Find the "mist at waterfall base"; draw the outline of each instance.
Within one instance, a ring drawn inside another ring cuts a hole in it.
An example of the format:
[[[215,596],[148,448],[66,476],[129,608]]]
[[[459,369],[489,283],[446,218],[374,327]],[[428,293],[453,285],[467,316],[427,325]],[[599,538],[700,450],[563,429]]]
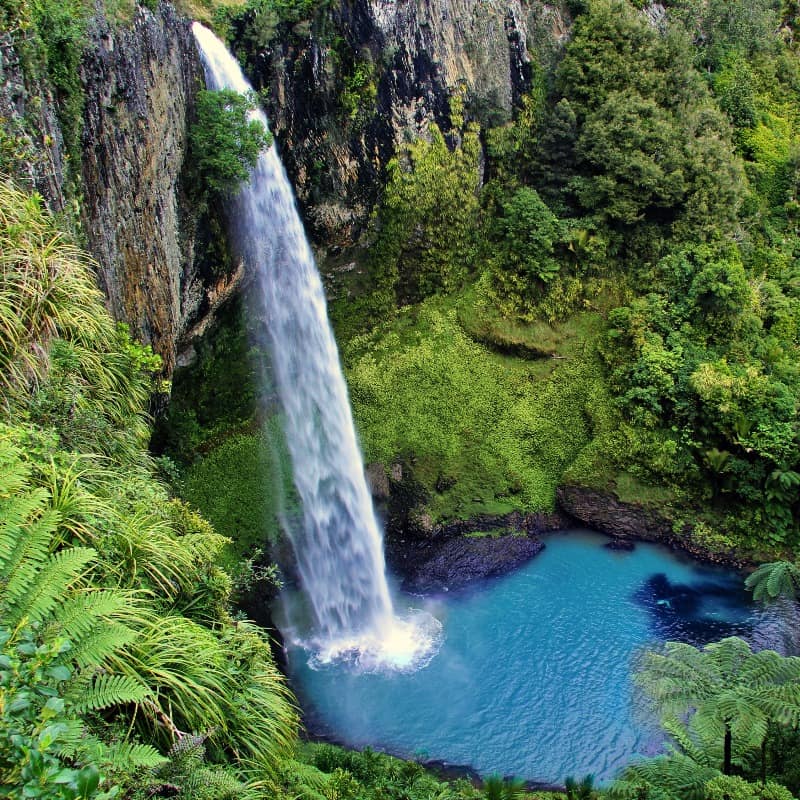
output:
[[[637,544],[633,552],[612,551],[603,546],[609,539],[599,534],[579,531],[545,536],[543,552],[515,573],[485,582],[468,591],[429,599],[428,610],[443,622],[445,634],[440,650],[425,668],[408,674],[357,674],[335,665],[322,668],[310,664],[306,653],[293,647],[288,654],[289,673],[312,731],[348,745],[384,749],[395,754],[469,766],[483,775],[497,773],[545,783],[563,783],[565,776],[592,774],[607,781],[634,758],[663,752],[664,737],[630,680],[640,651],[669,639],[700,645],[731,635],[742,635],[755,647],[797,652],[797,624],[783,609],[754,607],[737,572],[700,565],[657,545]],[[420,598],[408,597],[409,604],[419,604]]]
[[[324,291],[296,206],[291,187],[274,145],[261,153],[248,181],[232,199],[228,215],[236,245],[256,283],[260,313],[267,319],[272,373],[282,408],[287,445],[292,459],[294,483],[302,504],[302,520],[286,514],[282,524],[293,544],[310,624],[302,626],[289,608],[287,631],[296,632],[304,645],[313,650],[316,662],[347,661],[361,669],[410,669],[425,662],[437,644],[441,625],[423,611],[396,616],[387,583],[381,536],[367,486],[335,340],[328,320]],[[252,91],[235,58],[212,32],[197,22],[192,28],[199,47],[208,89],[229,89],[245,95]],[[255,109],[250,116],[268,127],[266,115]]]

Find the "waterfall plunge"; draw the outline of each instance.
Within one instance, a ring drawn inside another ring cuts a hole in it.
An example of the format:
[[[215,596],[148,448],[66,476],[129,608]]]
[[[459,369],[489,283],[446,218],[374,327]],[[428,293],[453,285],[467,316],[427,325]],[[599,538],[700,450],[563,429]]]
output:
[[[274,146],[262,152],[248,182],[233,201],[232,218],[238,245],[257,284],[268,320],[273,368],[285,417],[285,430],[293,465],[294,480],[303,504],[303,527],[287,525],[303,586],[313,613],[315,629],[310,645],[319,663],[345,657],[365,668],[415,668],[428,661],[439,638],[440,624],[426,613],[414,612],[406,619],[396,618],[386,579],[381,535],[366,482],[336,344],[328,320],[323,287],[295,205],[292,189]],[[243,94],[252,90],[235,59],[219,39],[197,22],[192,28],[201,53],[208,89],[230,89]],[[252,115],[267,127],[265,114],[255,110]]]

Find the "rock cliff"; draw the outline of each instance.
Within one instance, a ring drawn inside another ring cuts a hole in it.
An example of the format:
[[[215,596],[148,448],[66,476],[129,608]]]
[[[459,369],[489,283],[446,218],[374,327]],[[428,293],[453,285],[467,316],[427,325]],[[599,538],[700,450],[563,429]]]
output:
[[[64,147],[60,128],[55,114],[53,97],[49,86],[41,79],[26,73],[23,59],[10,32],[1,31],[0,39],[0,140],[2,171],[12,173],[15,177],[40,193],[53,211],[60,212],[65,209],[66,201],[64,194],[65,172]]]
[[[496,122],[509,118],[519,95],[530,87],[535,62],[551,58],[566,35],[566,22],[557,6],[533,0],[336,0],[322,7],[314,22],[278,27],[260,43],[240,27],[238,43],[257,88],[265,88],[271,123],[313,239],[323,247],[350,246],[363,233],[381,189],[386,164],[402,142],[427,133],[432,123],[450,131],[451,98],[457,97],[470,118]],[[6,130],[18,136],[28,182],[36,186],[55,210],[63,210],[71,197],[81,197],[80,216],[88,247],[100,264],[99,279],[113,316],[129,324],[134,336],[153,345],[169,374],[214,312],[243,279],[242,271],[207,263],[209,251],[220,246],[186,198],[184,175],[187,135],[196,92],[202,85],[202,73],[188,20],[181,18],[170,4],[162,1],[155,12],[140,5],[130,24],[110,23],[100,15],[92,19],[81,71],[85,100],[81,164],[70,172],[82,183],[78,193],[66,188],[64,148],[48,86],[25,75],[10,35],[0,33],[0,114]]]
[[[231,289],[233,278],[214,279],[201,271],[195,258],[196,219],[186,199],[182,182],[188,131],[196,92],[202,85],[202,71],[188,21],[179,17],[169,4],[161,3],[156,14],[140,6],[131,25],[112,28],[104,18],[95,19],[90,30],[91,45],[82,64],[86,99],[82,170],[84,191],[83,220],[89,246],[100,264],[100,280],[113,315],[129,324],[135,337],[152,344],[163,359],[166,373],[171,373],[181,349],[186,345],[193,329]]]
[[[470,118],[496,123],[510,118],[514,104],[530,86],[535,65],[553,57],[568,33],[567,21],[558,6],[530,0],[340,0],[308,30],[295,28],[260,44],[239,27],[239,44],[257,88],[267,90],[267,104],[272,126],[313,238],[320,245],[348,246],[363,232],[379,192],[384,167],[402,142],[426,134],[432,122],[447,132],[450,128],[450,100],[457,95]]]

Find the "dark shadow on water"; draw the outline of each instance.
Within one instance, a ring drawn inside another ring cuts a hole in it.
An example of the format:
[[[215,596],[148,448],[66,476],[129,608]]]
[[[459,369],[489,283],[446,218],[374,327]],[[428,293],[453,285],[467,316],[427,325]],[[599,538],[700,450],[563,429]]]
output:
[[[683,583],[673,583],[664,573],[657,573],[650,577],[634,595],[634,600],[649,612],[651,627],[655,636],[662,640],[680,641],[697,646],[729,636],[745,636],[753,630],[749,610],[749,597],[743,587],[736,579],[709,574],[707,578],[691,584]]]

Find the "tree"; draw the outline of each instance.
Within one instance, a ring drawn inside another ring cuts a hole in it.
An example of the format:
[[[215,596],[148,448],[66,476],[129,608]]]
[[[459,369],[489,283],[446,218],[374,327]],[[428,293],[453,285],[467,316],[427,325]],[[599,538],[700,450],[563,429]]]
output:
[[[745,581],[746,587],[751,590],[756,601],[773,601],[783,597],[795,600],[800,594],[800,565],[784,561],[761,564]]]
[[[750,749],[763,745],[770,721],[796,726],[800,720],[800,657],[783,657],[770,649],[753,653],[747,643],[736,637],[728,637],[701,650],[685,643],[667,642],[662,652],[649,652],[645,655],[642,669],[636,676],[635,681],[651,697],[662,716],[673,721],[684,718],[711,749],[723,743],[722,772],[727,775],[731,773],[734,742],[742,749]]]
[[[499,232],[502,237],[500,247],[504,255],[504,267],[511,269],[533,283],[537,282],[548,283],[558,272],[559,266],[553,256],[554,247],[561,234],[561,227],[559,221],[542,200],[534,189],[524,187],[517,190],[507,202],[503,203],[503,214],[498,223]]]
[[[250,170],[255,166],[259,153],[271,143],[271,136],[259,120],[251,118],[250,113],[256,106],[254,97],[226,89],[214,91],[203,90],[198,93],[196,104],[196,120],[191,127],[189,134],[191,158],[198,175],[199,182],[208,191],[215,193],[225,193],[234,189],[247,178]]]
[[[610,92],[602,106],[588,113],[576,145],[576,154],[591,174],[573,180],[572,186],[582,207],[626,226],[640,221],[651,208],[672,208],[678,206],[686,192],[685,167],[681,133],[672,114],[652,99],[630,91]]]

